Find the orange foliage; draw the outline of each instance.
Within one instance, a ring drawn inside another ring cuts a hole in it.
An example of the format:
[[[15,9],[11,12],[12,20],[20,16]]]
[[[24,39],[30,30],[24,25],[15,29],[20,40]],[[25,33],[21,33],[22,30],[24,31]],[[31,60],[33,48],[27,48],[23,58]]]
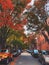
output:
[[[13,5],[11,1],[12,0],[0,0],[0,4],[2,4],[2,8],[5,10],[9,8],[9,9],[13,9],[14,6]]]
[[[27,4],[28,3],[32,0],[26,0]]]
[[[27,19],[23,19],[22,21],[22,25],[24,25],[28,22]]]
[[[12,16],[11,16],[9,11],[8,13],[8,10],[12,11],[10,10],[14,11],[14,6],[11,0],[0,0],[0,4],[2,5],[3,12],[0,12],[0,27],[3,27],[1,26],[6,25],[15,30],[22,30],[23,29],[23,25],[25,25],[27,21],[25,18],[23,21],[21,21],[21,24],[15,24],[15,26],[13,21],[12,23]],[[19,14],[18,17],[20,16],[20,13],[17,14]],[[26,0],[27,2],[29,1],[27,0]],[[17,22],[19,22],[18,20]],[[5,16],[5,17],[4,18],[4,16]]]

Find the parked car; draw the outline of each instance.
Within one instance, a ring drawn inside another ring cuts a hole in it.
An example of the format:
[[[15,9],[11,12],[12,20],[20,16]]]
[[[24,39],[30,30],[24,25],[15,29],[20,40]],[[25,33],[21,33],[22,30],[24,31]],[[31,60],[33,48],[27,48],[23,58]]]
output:
[[[16,50],[18,51],[18,55],[20,55],[22,51],[20,49]]]
[[[37,58],[39,54],[39,51],[36,49],[35,48],[31,54],[32,56]]]
[[[13,57],[17,57],[18,55],[18,51],[17,50],[13,50],[12,53]]]
[[[47,50],[48,55],[49,54],[49,50]]]
[[[39,61],[40,61],[42,65],[49,65],[49,54],[44,50],[43,49],[39,55]]]
[[[0,51],[0,63],[3,63],[7,65],[13,58],[13,56],[9,51],[8,49],[3,49],[1,50]]]
[[[32,53],[34,51],[27,49],[29,50],[25,50],[29,53]]]

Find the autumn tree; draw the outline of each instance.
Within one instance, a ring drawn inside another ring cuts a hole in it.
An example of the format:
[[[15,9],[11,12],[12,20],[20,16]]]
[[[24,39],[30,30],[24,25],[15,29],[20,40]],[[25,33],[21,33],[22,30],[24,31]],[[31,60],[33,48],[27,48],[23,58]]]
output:
[[[41,32],[44,36],[47,42],[49,43],[49,37],[48,39],[49,33],[49,28],[48,30],[49,26],[46,24],[46,20],[48,16],[49,17],[46,13],[45,8],[45,6],[47,2],[47,0],[42,0],[44,1],[40,0],[35,0],[33,6],[31,8],[27,9],[26,10],[23,14],[23,16],[26,15],[28,16],[26,17],[28,22],[26,25],[28,31],[29,30],[32,32],[37,32],[35,33]],[[48,36],[45,36],[47,35],[43,32],[47,31]]]
[[[36,7],[39,13],[38,14],[37,12],[38,16],[43,24],[41,28],[41,32],[44,36],[47,42],[49,43],[49,38],[48,40],[49,32],[49,28],[48,30],[49,27],[47,23],[47,21],[46,21],[49,16],[48,11],[46,13],[47,8],[46,3],[47,5],[49,1],[45,0],[41,1],[43,0],[37,0],[35,3],[35,7]],[[43,32],[46,31],[47,31],[48,36]],[[48,7],[49,7],[49,6],[48,5]]]
[[[11,0],[5,0],[5,1],[4,0],[0,0],[0,29],[3,30],[1,31],[3,33],[3,37],[6,37],[4,36],[4,33],[6,33],[8,31],[9,28],[13,29],[14,30],[24,31],[23,26],[26,25],[27,29],[28,30],[31,31],[32,33],[35,32],[35,33],[38,33],[41,32],[44,36],[47,42],[48,41],[49,44],[49,38],[46,36],[46,34],[44,33],[46,29],[47,32],[49,36],[49,26],[46,24],[46,19],[47,19],[47,17],[49,17],[46,12],[45,10],[45,6],[47,2],[47,0],[44,0],[42,1],[42,0],[35,0],[35,1],[34,0],[27,0],[25,1],[25,0],[12,0],[12,1]],[[31,1],[34,1],[34,3],[32,3],[32,5],[28,5],[28,3],[30,3]],[[3,39],[2,36],[0,38]],[[6,30],[6,27],[7,27],[7,30]],[[25,12],[23,13],[23,12]],[[21,15],[21,14],[23,14]],[[5,28],[5,30],[4,29]],[[6,30],[6,32],[5,31]],[[24,10],[25,10],[25,11]],[[4,31],[4,32],[3,31]],[[8,35],[7,36],[8,36]]]
[[[12,34],[11,31],[14,32],[12,31],[12,28],[13,30],[22,30],[23,28],[22,28],[23,27],[22,24],[19,23],[20,22],[20,18],[17,16],[17,11],[15,11],[14,5],[11,0],[5,0],[5,1],[4,0],[0,0],[0,33],[1,35],[0,35],[0,44],[2,44],[2,45],[4,47],[6,43],[6,40],[8,38],[8,36]],[[19,24],[17,24],[18,22]],[[15,34],[13,33],[13,34]]]

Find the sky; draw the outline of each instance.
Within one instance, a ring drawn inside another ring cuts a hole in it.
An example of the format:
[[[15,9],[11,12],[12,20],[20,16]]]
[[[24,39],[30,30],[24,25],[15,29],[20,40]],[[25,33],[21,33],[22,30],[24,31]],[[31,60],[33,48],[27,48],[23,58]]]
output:
[[[45,5],[45,10],[48,16],[49,14],[49,0],[48,0],[46,4]]]
[[[34,1],[36,0],[30,0],[32,1],[28,3],[26,7],[29,6],[33,6],[34,5]],[[29,11],[25,8],[23,12],[21,14],[22,16],[25,12]]]
[[[24,25],[24,31],[25,29],[24,34],[26,34],[27,35],[32,33],[29,29],[28,31],[26,25]]]

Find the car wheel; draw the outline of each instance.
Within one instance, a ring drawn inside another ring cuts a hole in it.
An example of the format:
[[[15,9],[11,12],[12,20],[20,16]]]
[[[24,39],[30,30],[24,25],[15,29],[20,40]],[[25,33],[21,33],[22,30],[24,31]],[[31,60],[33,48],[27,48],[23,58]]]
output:
[[[6,65],[9,63],[9,59],[6,59]]]

